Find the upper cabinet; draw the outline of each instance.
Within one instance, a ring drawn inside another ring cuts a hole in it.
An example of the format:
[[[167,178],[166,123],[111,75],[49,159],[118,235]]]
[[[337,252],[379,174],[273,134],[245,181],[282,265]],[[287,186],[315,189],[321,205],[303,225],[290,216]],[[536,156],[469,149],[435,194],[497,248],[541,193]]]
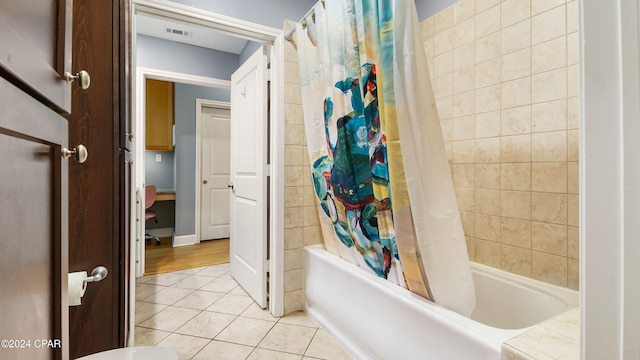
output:
[[[173,146],[174,105],[174,83],[158,80],[146,79],[146,149],[150,150],[173,151]]]

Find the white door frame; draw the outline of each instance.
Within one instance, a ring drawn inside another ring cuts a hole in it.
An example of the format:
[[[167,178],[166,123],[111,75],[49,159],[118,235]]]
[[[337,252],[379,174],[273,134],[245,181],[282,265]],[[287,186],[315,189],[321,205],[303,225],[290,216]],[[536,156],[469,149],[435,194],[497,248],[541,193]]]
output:
[[[136,201],[144,200],[140,195],[144,187],[144,143],[137,139],[144,139],[144,128],[141,124],[144,112],[141,101],[144,97],[144,82],[147,76],[155,76],[159,79],[172,80],[171,74],[178,76],[181,83],[190,78],[197,85],[211,86],[209,78],[173,73],[151,69],[137,69],[136,58],[136,33],[135,14],[143,13],[202,25],[251,40],[271,45],[270,60],[271,64],[270,73],[270,152],[271,178],[269,192],[269,232],[270,244],[269,309],[272,315],[281,317],[284,313],[284,41],[283,30],[273,28],[163,0],[132,0],[131,5],[133,42],[132,68],[137,70],[132,73],[132,83],[135,89],[132,93],[132,114],[134,114],[134,136],[132,140],[134,162],[132,169],[132,214],[131,223],[139,225],[143,206],[136,206]],[[140,242],[140,230],[143,226],[132,226],[131,239],[137,239],[131,242],[131,269],[138,268],[136,261],[137,249]],[[135,277],[137,272],[131,271],[130,278],[130,318],[135,319]],[[130,336],[128,344],[133,344],[134,322],[130,324]]]
[[[201,231],[200,227],[201,223],[201,178],[201,167],[202,135],[201,131],[202,111],[203,107],[215,108],[219,109],[230,110],[231,106],[230,102],[226,102],[203,99],[196,99],[196,168],[195,188],[196,194],[195,224],[196,238],[196,243],[200,243],[201,239]]]

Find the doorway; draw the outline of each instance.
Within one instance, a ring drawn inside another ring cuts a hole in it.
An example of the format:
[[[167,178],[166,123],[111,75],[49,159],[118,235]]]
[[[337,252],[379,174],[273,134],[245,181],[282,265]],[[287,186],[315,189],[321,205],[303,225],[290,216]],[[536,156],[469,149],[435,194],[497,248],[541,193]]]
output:
[[[271,51],[270,86],[270,106],[272,119],[269,130],[270,196],[268,203],[269,213],[269,227],[268,235],[270,239],[269,285],[270,293],[269,311],[275,316],[283,315],[283,254],[284,250],[283,237],[283,159],[284,155],[283,142],[283,92],[283,40],[282,31],[269,28],[240,20],[221,17],[211,13],[194,12],[192,8],[176,4],[171,6],[171,9],[150,3],[139,4],[133,3],[133,14],[145,13],[160,17],[190,22],[222,31],[228,34],[270,45]],[[167,71],[163,71],[147,68],[137,68],[135,75],[134,112],[136,119],[142,119],[143,108],[140,104],[144,96],[144,82],[147,77],[169,81],[177,81],[197,85],[230,88],[228,81]],[[138,220],[142,212],[140,190],[144,185],[144,162],[141,156],[144,152],[143,141],[134,141],[136,156],[134,162],[132,194],[138,205],[133,210],[132,223],[140,224]],[[132,251],[132,263],[136,264],[136,274],[140,275],[139,269],[144,267],[144,259],[140,257],[141,253],[140,244],[142,225],[132,230],[135,240]],[[138,134],[145,134],[140,121],[135,121],[135,129]],[[135,303],[130,305],[133,312]],[[134,53],[134,67],[136,63],[136,57]],[[132,285],[136,280],[132,275]]]

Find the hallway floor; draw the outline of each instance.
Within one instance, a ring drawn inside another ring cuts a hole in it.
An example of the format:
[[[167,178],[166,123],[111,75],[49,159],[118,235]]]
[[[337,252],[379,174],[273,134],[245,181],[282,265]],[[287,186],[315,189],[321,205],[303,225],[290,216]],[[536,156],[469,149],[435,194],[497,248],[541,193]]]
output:
[[[178,354],[180,360],[267,359],[290,360],[299,359],[351,359],[332,338],[303,312],[294,313],[281,318],[275,318],[257,305],[229,274],[229,264],[216,265],[142,277],[137,280],[136,287],[135,345],[155,345],[173,348]]]

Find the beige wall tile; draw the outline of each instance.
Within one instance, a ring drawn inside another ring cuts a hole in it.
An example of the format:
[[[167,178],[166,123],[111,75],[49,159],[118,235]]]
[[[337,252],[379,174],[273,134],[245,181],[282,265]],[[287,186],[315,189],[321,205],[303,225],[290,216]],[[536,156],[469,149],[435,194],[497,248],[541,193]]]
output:
[[[500,56],[501,50],[501,36],[500,32],[496,32],[478,39],[476,42],[476,64],[480,64],[489,60],[492,60]]]
[[[291,145],[285,145],[284,166],[291,165],[303,165],[303,157],[308,155],[303,152],[303,146]]]
[[[475,68],[473,66],[453,71],[453,87],[452,89],[454,96],[462,93],[470,91],[475,89]],[[455,58],[455,51],[454,53],[454,60]],[[455,62],[454,65],[455,68]]]
[[[456,47],[453,51],[453,67],[454,71],[463,69],[472,68],[475,66],[475,42],[470,42]],[[455,85],[455,79],[454,82]]]
[[[476,12],[479,13],[492,7],[498,5],[500,5],[500,0],[476,0]]]
[[[438,112],[439,117],[441,120],[446,119],[450,119],[454,116],[453,115],[452,96],[448,96],[437,100],[436,104]]]
[[[284,81],[290,83],[295,83],[299,84],[300,82],[298,66],[298,62],[289,61],[285,61],[284,66],[285,66],[284,77]]]
[[[501,94],[502,108],[505,109],[527,105],[531,104],[532,94],[532,77],[525,77],[519,79],[502,83]]]
[[[569,130],[567,134],[568,136],[568,149],[567,160],[570,161],[575,161],[575,162],[579,161],[579,130]]]
[[[537,222],[533,221],[532,224],[532,249],[538,251],[549,253],[565,257],[567,256],[568,243],[567,226],[563,225],[552,224]]]
[[[494,58],[494,59],[481,63],[477,64],[475,69],[476,83],[476,88],[482,88],[488,86],[499,84],[500,80],[500,58]]]
[[[580,88],[579,71],[580,73],[579,65],[572,65],[567,68],[567,96],[571,97],[575,97],[579,96],[580,92]]]
[[[543,12],[551,9],[560,5],[564,5],[565,1],[566,0],[534,0],[531,4],[531,15],[534,16]]]
[[[317,203],[315,190],[313,187],[309,186],[305,186],[304,188],[303,186],[303,206],[315,206],[319,205]]]
[[[444,54],[453,50],[453,30],[454,29],[450,28],[442,32],[435,34],[433,40],[433,50],[436,57],[440,55]]]
[[[579,289],[579,277],[580,279],[579,272],[579,261],[580,260],[568,258],[568,287],[571,289],[578,291]]]
[[[453,118],[465,116],[474,115],[475,103],[475,92],[473,91],[457,94],[452,96],[453,114]]]
[[[540,103],[532,105],[532,132],[542,132],[562,130],[567,129],[567,101],[565,98],[560,100]]]
[[[284,166],[284,179],[285,187],[289,186],[296,187],[303,186],[303,179],[305,167],[303,166]]]
[[[568,207],[566,194],[559,194],[547,193],[531,192],[531,218],[535,221],[566,225],[567,223],[567,213]]]
[[[501,187],[501,176],[500,172],[501,164],[475,164],[475,185],[476,189],[490,189],[499,190]]]
[[[423,39],[427,39],[433,37],[434,33],[434,22],[433,17],[431,17],[420,23],[421,38]]]
[[[572,1],[567,1],[567,33],[571,33],[579,31],[579,23],[578,4],[578,0]]]
[[[456,186],[455,190],[459,211],[464,212],[474,212],[475,196],[475,190],[472,188],[457,188]],[[471,235],[473,234],[468,234]]]
[[[285,124],[293,124],[300,125],[304,124],[304,119],[303,114],[302,105],[298,104],[293,104],[285,103]]]
[[[434,43],[433,37],[423,41],[423,44],[427,58],[429,63],[432,64],[433,60],[435,56],[433,47]]]
[[[577,32],[567,35],[567,65],[575,65],[579,63],[580,56],[579,41],[579,37]]]
[[[532,163],[532,191],[556,193],[562,193],[566,194],[567,190],[567,162],[550,162],[548,163]]]
[[[500,244],[495,242],[476,239],[475,242],[475,261],[483,264],[497,268],[500,268],[501,262],[501,253]]]
[[[465,187],[474,188],[475,168],[474,164],[452,164],[452,175],[453,183],[455,187]]]
[[[568,225],[575,226],[579,226],[579,196],[577,195],[568,195]]]
[[[497,85],[490,86],[476,90],[475,98],[476,104],[475,103],[476,113],[485,113],[500,110],[500,84],[495,84]]]
[[[508,81],[524,77],[530,75],[532,70],[531,63],[531,50],[529,47],[502,56],[501,71],[501,81]]]
[[[285,145],[297,145],[301,146],[305,144],[306,138],[305,140],[306,135],[305,132],[304,125],[291,124],[287,124],[285,128]]]
[[[475,222],[474,213],[470,212],[463,212],[461,213],[460,214],[461,222],[463,227],[464,233],[467,237],[474,237],[475,235]]]
[[[453,44],[454,48],[458,47],[465,44],[469,44],[475,49],[474,41],[476,36],[475,27],[475,21],[474,17],[454,25],[453,30]],[[475,53],[473,53],[472,62],[475,57]]]
[[[475,163],[499,163],[501,154],[500,153],[500,138],[494,137],[496,138],[491,138],[481,139],[475,140]]]
[[[315,206],[305,206],[304,208],[303,206],[304,218],[304,226],[306,227],[319,225],[319,219],[318,208]]]
[[[580,249],[579,240],[579,227],[568,226],[568,258],[579,259],[579,247]]]
[[[503,217],[501,219],[501,243],[518,247],[527,249],[531,249],[531,239],[532,235],[531,228],[531,221],[526,220]]]
[[[301,290],[303,285],[303,269],[297,269],[295,270],[285,271],[284,276],[284,289],[285,293],[292,292],[292,291]]]
[[[532,56],[532,73],[536,74],[556,69],[567,65],[567,43],[565,35],[533,46],[531,54]]]
[[[444,141],[448,142],[453,141],[453,132],[454,120],[452,119],[444,119],[446,120],[441,120],[440,123]]]
[[[453,19],[454,25],[461,22],[474,16],[475,14],[475,0],[458,0],[453,6]]]
[[[552,162],[567,161],[567,131],[558,131],[554,132],[549,132],[532,134],[532,161],[537,162]]]
[[[452,73],[453,68],[452,63],[453,65],[453,52],[451,51],[435,57],[433,62],[434,64],[434,68],[432,72],[434,78],[440,77],[448,74]]]
[[[563,99],[567,97],[567,68],[562,68],[560,69],[554,70],[538,74],[532,76],[531,87],[532,87],[531,94],[531,99],[533,103],[538,103]]]
[[[475,189],[475,203],[474,207],[476,213],[499,216],[500,214],[501,203],[500,198],[500,190],[479,189]]]
[[[284,294],[284,313],[287,314],[298,311],[303,309],[304,305],[304,297],[302,289],[297,291],[290,292]]]
[[[509,163],[518,162],[531,162],[531,135],[518,135],[516,136],[503,136],[501,139],[501,161]]]
[[[285,187],[284,202],[284,208],[298,207],[303,205],[303,187]]]
[[[476,30],[477,37],[481,37],[495,32],[500,30],[501,7],[498,5],[492,7],[477,14],[475,18],[475,22]]]
[[[568,162],[568,194],[579,194],[579,163],[575,162]]]
[[[297,269],[303,269],[303,249],[301,248],[299,249],[292,249],[284,251],[284,272]]]
[[[500,241],[501,221],[500,216],[494,216],[482,214],[475,214],[475,237],[480,239],[497,242]]]
[[[304,244],[304,237],[303,228],[299,227],[295,228],[288,228],[287,229],[285,225],[284,234],[284,243],[285,249],[291,249],[302,248]]]
[[[285,83],[285,103],[294,104],[302,104],[301,89],[299,84],[295,83]]]
[[[536,251],[532,251],[532,278],[553,284],[566,287],[568,278],[567,258],[559,256]]]
[[[505,190],[501,192],[501,216],[506,217],[528,220],[531,218],[531,192],[525,191],[507,191]]]
[[[568,116],[567,129],[578,129],[580,120],[579,121],[580,116],[579,103],[579,97],[568,98]]]
[[[467,140],[465,141],[457,141],[453,142],[453,163],[474,163],[474,140]]]
[[[530,6],[531,0],[502,0],[502,26],[505,27],[515,24],[530,17]]]
[[[434,22],[434,35],[437,34],[450,27],[453,26],[453,7],[449,7],[433,16]]]
[[[531,163],[501,163],[501,188],[504,190],[508,190],[531,191]]]
[[[512,135],[527,134],[531,132],[531,108],[530,104],[525,106],[503,110],[501,120],[502,124],[501,129],[501,135]]]
[[[503,27],[501,31],[501,54],[508,54],[531,46],[531,21],[528,19],[507,27]]]
[[[434,97],[438,100],[442,98],[449,97],[453,94],[453,74],[449,74],[433,79],[433,85]],[[440,118],[449,118],[452,116],[448,116],[442,117],[442,114]]]
[[[475,238],[467,236],[465,237],[466,243],[467,253],[470,261],[475,261]]]
[[[501,119],[499,111],[496,111],[488,113],[476,114],[476,123],[475,127],[476,131],[476,138],[480,138],[495,137],[500,135],[501,127]]]
[[[531,35],[532,45],[538,44],[542,42],[566,35],[566,23],[565,6],[560,6],[542,13],[531,18]]]
[[[284,229],[298,228],[302,228],[304,221],[304,214],[302,210],[301,212],[302,207],[295,207],[291,208],[284,208]]]
[[[303,236],[304,246],[314,245],[318,244],[322,244],[324,242],[322,232],[320,226],[309,226],[303,228]]]
[[[531,250],[505,245],[501,245],[501,269],[513,273],[524,276],[531,277],[531,270],[532,266],[531,261]]]

